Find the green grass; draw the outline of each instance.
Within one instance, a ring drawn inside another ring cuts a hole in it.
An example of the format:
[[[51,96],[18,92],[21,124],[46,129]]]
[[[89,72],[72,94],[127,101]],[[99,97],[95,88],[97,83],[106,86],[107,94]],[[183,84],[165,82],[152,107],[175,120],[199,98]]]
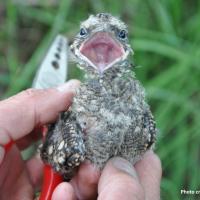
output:
[[[22,90],[31,86],[32,79],[39,64],[44,56],[53,37],[60,32],[65,34],[71,39],[78,29],[80,21],[86,19],[90,13],[105,12],[109,12],[122,18],[129,26],[129,30],[130,42],[134,48],[135,55],[132,59],[137,66],[135,70],[136,76],[142,83],[146,89],[148,99],[154,113],[160,133],[156,147],[156,151],[159,155],[162,161],[163,171],[163,176],[161,188],[161,192],[163,200],[174,199],[200,199],[200,196],[186,196],[180,195],[180,189],[196,190],[200,190],[200,174],[199,170],[200,162],[199,158],[200,156],[200,95],[199,91],[200,81],[200,0],[194,0],[189,1],[177,0],[132,0],[114,1],[110,0],[99,1],[91,0],[83,1],[61,0],[59,5],[55,6],[48,5],[44,3],[40,6],[27,6],[14,4],[10,1],[3,5],[2,2],[2,13],[0,17],[0,63],[0,93],[3,98],[13,95]]]

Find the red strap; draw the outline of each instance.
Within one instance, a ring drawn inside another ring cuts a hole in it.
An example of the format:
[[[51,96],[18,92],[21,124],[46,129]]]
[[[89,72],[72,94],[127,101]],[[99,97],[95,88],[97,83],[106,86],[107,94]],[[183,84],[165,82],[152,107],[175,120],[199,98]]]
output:
[[[15,142],[11,140],[10,142],[5,145],[4,146],[5,152],[7,153],[11,148],[14,143]]]
[[[61,183],[63,180],[62,176],[59,174],[54,172],[52,168],[50,167],[52,166],[46,165],[44,167],[44,175],[42,189],[39,200],[51,200],[52,198],[52,194],[57,185]]]
[[[45,164],[44,169],[44,173],[42,189],[39,200],[51,200],[52,198],[52,194],[57,185],[64,181],[61,175],[53,171],[53,170],[50,165]],[[48,130],[47,126],[44,126],[40,128],[42,128],[42,132],[43,140],[44,141]]]

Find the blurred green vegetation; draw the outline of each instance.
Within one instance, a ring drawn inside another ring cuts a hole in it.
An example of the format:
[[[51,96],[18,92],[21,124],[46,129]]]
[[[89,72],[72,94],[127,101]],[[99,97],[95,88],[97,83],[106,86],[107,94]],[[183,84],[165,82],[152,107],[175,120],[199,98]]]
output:
[[[62,0],[57,4],[52,4],[47,1],[34,5],[24,0],[27,4],[20,3],[20,0],[16,1],[6,1],[0,3],[0,92],[1,98],[5,98],[31,86],[34,74],[50,44],[55,35],[60,32],[66,34],[70,40],[79,28],[80,21],[86,19],[89,14],[101,12],[109,12],[116,16],[120,16],[129,26],[129,35],[131,44],[134,48],[135,54],[132,59],[136,65],[135,72],[137,77],[145,87],[147,92],[147,97],[154,113],[160,133],[156,147],[156,151],[159,155],[162,161],[163,171],[163,176],[161,188],[161,196],[163,200],[190,199],[200,199],[200,195],[180,195],[180,189],[196,190],[200,190],[200,108],[199,104],[200,98],[199,88],[200,82],[200,0],[143,0],[103,1],[87,0],[83,1],[79,0]]]

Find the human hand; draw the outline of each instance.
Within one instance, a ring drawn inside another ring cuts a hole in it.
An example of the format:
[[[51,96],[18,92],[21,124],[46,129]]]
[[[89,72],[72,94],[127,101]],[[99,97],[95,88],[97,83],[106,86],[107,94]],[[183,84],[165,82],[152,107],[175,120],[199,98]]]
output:
[[[154,151],[149,151],[144,155],[143,159],[136,163],[134,167],[129,162],[122,158],[117,157],[110,160],[106,165],[101,174],[93,167],[88,163],[82,164],[80,169],[78,173],[70,183],[62,183],[58,185],[53,194],[53,200],[65,200],[86,199],[111,200],[143,200],[147,199],[152,200],[160,200],[160,183],[162,171],[161,166],[160,160],[157,155],[152,152]]]
[[[34,128],[40,125],[47,124],[55,120],[58,116],[59,112],[66,110],[71,103],[71,101],[75,88],[79,85],[79,81],[71,81],[55,89],[38,90],[32,89],[26,90],[6,100],[0,102],[0,200],[9,199],[22,199],[26,200],[34,198],[35,189],[39,187],[41,182],[43,165],[41,161],[37,156],[27,161],[23,161],[19,152],[41,137],[41,133],[33,132]],[[5,156],[4,146],[13,140],[15,143]]]

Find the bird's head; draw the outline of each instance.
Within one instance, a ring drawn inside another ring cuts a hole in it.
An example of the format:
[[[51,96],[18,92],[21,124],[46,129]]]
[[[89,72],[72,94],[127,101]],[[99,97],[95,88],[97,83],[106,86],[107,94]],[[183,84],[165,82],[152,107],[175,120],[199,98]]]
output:
[[[128,42],[128,33],[127,26],[122,21],[115,17],[110,14],[105,13],[101,13],[96,15],[92,15],[85,21],[81,23],[80,30],[71,46],[71,49],[75,56],[77,61],[83,68],[85,67],[90,68],[101,74],[115,65],[119,65],[125,61],[132,50]]]

